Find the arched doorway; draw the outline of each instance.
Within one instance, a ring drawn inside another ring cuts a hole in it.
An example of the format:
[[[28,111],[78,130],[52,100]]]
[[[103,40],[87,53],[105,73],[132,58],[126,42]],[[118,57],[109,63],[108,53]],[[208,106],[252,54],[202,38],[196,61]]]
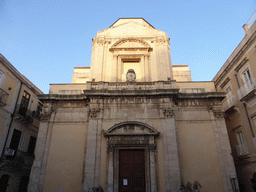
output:
[[[108,140],[108,154],[109,158],[108,177],[108,189],[115,192],[122,191],[132,192],[133,191],[138,191],[142,192],[147,191],[156,191],[156,170],[155,159],[156,143],[155,139],[160,133],[150,126],[146,124],[140,122],[132,121],[127,121],[115,125],[107,130],[104,135]]]

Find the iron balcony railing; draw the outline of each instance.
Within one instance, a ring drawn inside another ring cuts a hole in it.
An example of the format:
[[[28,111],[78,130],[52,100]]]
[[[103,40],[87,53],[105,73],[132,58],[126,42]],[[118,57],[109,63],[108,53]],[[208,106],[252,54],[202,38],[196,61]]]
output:
[[[248,25],[248,29],[249,28],[252,26],[256,19],[256,11],[255,11],[247,22],[246,24]]]
[[[27,108],[26,108],[21,105],[17,105],[16,112],[15,110],[16,118],[17,119],[18,119],[24,122],[25,123],[33,123],[34,119],[36,116],[36,111],[32,111]]]
[[[241,143],[243,144],[236,145],[236,147],[237,155],[240,156],[248,155],[249,153],[248,148],[246,144],[247,143]]]
[[[9,94],[2,89],[0,87],[0,107],[2,107],[6,106],[6,101]]]
[[[240,100],[244,99],[247,95],[251,95],[249,94],[255,92],[256,86],[255,81],[256,80],[252,79],[248,81],[241,86],[237,91],[239,99]]]
[[[23,164],[32,166],[33,162],[35,158],[34,154],[31,154],[23,151],[10,149],[6,148],[8,149],[5,149],[5,152],[3,156],[3,160],[11,161],[16,163],[19,164]]]
[[[222,108],[224,112],[228,110],[229,109],[234,106],[234,96],[230,94],[228,95],[227,96],[224,100],[222,104]]]

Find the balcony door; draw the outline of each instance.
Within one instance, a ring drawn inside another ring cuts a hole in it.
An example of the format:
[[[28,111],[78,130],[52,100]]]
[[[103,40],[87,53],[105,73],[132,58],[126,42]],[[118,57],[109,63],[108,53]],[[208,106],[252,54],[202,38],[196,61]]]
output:
[[[253,89],[252,87],[253,85],[251,75],[249,69],[246,69],[243,73],[243,78],[246,92],[248,93],[249,92]]]
[[[23,94],[19,110],[19,114],[25,117],[26,115],[27,110],[29,102],[30,96],[30,94],[29,94],[25,91],[24,90]]]
[[[144,150],[120,150],[119,153],[119,192],[144,192],[146,191],[145,186],[145,157]]]

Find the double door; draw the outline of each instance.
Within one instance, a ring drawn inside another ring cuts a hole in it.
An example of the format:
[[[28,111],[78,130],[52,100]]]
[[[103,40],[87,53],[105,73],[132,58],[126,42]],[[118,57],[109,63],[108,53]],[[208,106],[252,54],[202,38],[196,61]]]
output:
[[[144,192],[146,191],[145,186],[145,157],[144,150],[120,150],[119,153],[119,192]]]

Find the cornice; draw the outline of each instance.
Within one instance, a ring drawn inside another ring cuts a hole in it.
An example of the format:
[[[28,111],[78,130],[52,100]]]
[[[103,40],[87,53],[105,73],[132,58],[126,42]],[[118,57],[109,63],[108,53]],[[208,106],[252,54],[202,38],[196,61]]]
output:
[[[249,46],[256,38],[256,30],[251,36],[245,43],[243,46],[233,58],[225,68],[225,70],[223,67],[218,71],[222,71],[221,70],[224,69],[218,77],[217,78],[215,81],[214,80],[214,79],[217,75],[216,75],[213,79],[214,83],[215,82],[215,86],[219,84],[221,80],[224,76],[236,63],[241,57],[245,51],[249,48]],[[240,43],[239,45],[236,47],[239,47]],[[235,49],[233,53],[234,53],[236,49]],[[224,66],[226,64],[222,65]],[[217,73],[218,74],[220,72]],[[232,57],[232,54],[231,55]]]
[[[16,69],[1,53],[0,55],[0,62],[12,73],[13,73],[16,78],[17,78],[29,88],[34,92],[36,93],[34,94],[40,94],[44,93],[29,80]]]

